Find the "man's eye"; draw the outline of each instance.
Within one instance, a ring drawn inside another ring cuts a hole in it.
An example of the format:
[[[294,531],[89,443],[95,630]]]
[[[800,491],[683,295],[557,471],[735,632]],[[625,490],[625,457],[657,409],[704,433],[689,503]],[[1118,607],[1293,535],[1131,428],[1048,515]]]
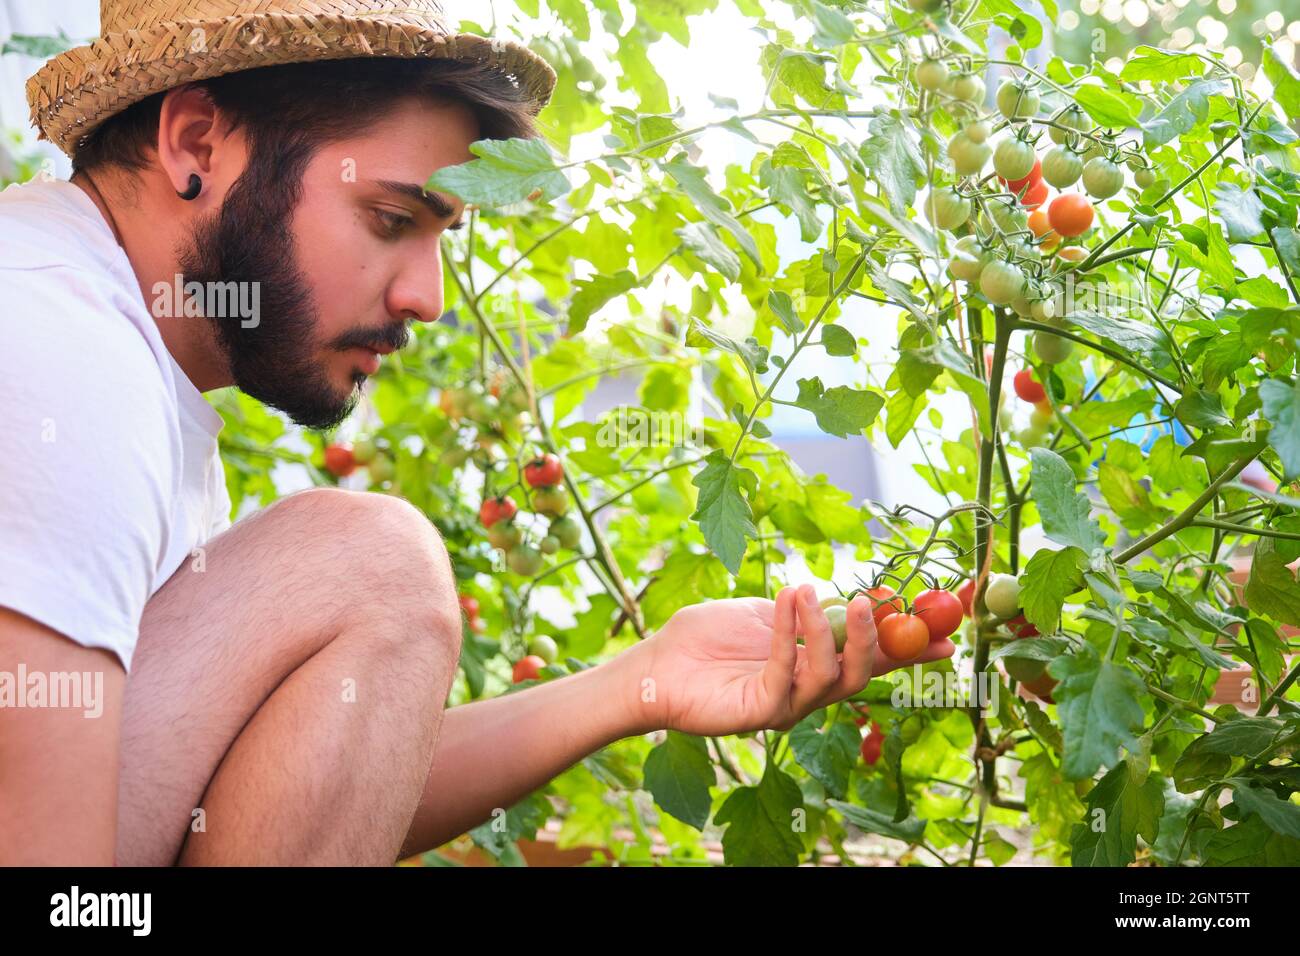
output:
[[[379,221],[381,232],[384,238],[397,238],[405,228],[411,225],[414,221],[411,217],[377,209],[375,213]]]

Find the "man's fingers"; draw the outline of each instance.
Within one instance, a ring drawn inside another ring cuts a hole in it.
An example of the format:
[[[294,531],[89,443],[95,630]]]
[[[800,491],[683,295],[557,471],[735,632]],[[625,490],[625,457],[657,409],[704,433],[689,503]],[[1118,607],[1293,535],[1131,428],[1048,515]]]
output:
[[[779,592],[774,603],[772,618],[773,624],[770,656],[763,669],[762,681],[770,700],[782,702],[782,709],[788,708],[797,660],[796,631],[797,617],[795,606],[797,597],[795,588],[786,587]]]
[[[804,670],[798,673],[794,689],[793,706],[797,713],[805,713],[836,681],[840,668],[836,659],[837,651],[830,624],[818,601],[815,590],[811,584],[800,586],[797,604],[800,629],[804,636]]]
[[[877,637],[873,613],[873,603],[867,596],[859,594],[848,604],[846,618],[847,639],[843,654],[840,680],[841,686],[851,688],[847,693],[855,693],[867,684],[872,676],[875,663],[880,657],[877,653]]]

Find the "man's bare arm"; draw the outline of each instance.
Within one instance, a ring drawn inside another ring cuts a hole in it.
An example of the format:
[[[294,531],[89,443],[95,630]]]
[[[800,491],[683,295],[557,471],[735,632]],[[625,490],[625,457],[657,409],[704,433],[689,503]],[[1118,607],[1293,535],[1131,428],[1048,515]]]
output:
[[[506,809],[589,754],[614,741],[652,728],[638,725],[638,686],[628,666],[630,659],[626,653],[608,663],[525,690],[448,709],[444,716],[430,774],[402,851],[402,857],[433,849],[491,818],[494,809]]]
[[[87,716],[85,707],[17,706],[18,700],[0,696],[0,865],[113,865],[116,835],[119,742],[125,674],[119,660],[108,651],[84,647],[19,613],[0,606],[0,677],[26,705],[40,701],[27,693],[32,681],[19,682],[20,673],[47,681],[53,673],[79,673],[102,676],[103,700],[98,702],[99,716]]]

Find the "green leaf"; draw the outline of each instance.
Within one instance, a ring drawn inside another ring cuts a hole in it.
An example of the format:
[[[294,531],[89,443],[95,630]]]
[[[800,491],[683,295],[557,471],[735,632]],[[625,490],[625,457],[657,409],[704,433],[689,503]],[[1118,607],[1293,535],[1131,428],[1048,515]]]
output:
[[[663,167],[684,192],[696,210],[709,221],[731,233],[761,273],[762,265],[757,246],[753,238],[732,214],[730,204],[710,187],[702,170],[690,164],[684,156],[679,156]]]
[[[60,29],[57,36],[13,34],[8,37],[0,48],[0,55],[15,53],[28,56],[40,60],[47,60],[73,47],[76,43]]]
[[[838,720],[823,732],[822,727],[826,718],[826,709],[814,710],[790,731],[790,744],[797,763],[824,786],[829,794],[842,800],[847,794],[850,774],[858,760],[861,738],[855,726]]]
[[[1205,390],[1189,386],[1174,407],[1174,414],[1185,426],[1203,429],[1209,429],[1232,425],[1232,419],[1224,412],[1219,396]]]
[[[724,452],[716,450],[706,458],[705,466],[691,481],[699,490],[697,507],[691,518],[698,522],[707,544],[732,574],[737,574],[749,540],[757,535],[750,504],[740,490],[743,469],[733,464]],[[751,480],[754,476],[750,473],[746,473]]]
[[[1267,380],[1260,385],[1259,393],[1263,408],[1263,415],[1272,425],[1268,435],[1269,444],[1274,448],[1282,462],[1286,479],[1290,480],[1300,476],[1300,380],[1289,384],[1280,380]]]
[[[1021,576],[1020,604],[1026,619],[1045,633],[1055,632],[1059,626],[1061,613],[1066,598],[1083,587],[1083,570],[1087,565],[1087,555],[1076,547],[1068,547],[1059,551],[1044,549],[1037,551],[1028,561]]]
[[[1208,97],[1222,91],[1223,81],[1216,79],[1201,79],[1193,82],[1180,92],[1153,118],[1140,124],[1144,134],[1144,143],[1147,149],[1166,143],[1178,136],[1185,134],[1207,119],[1209,112]]]
[[[872,119],[869,126],[870,135],[863,143],[859,151],[862,160],[870,171],[878,187],[881,198],[887,201],[890,211],[896,216],[905,218],[917,195],[916,181],[925,172],[925,165],[916,135],[911,125],[899,117],[891,114],[882,114]]]
[[[559,168],[559,158],[542,139],[513,138],[506,140],[482,140],[471,145],[470,150],[479,159],[438,170],[429,181],[428,188],[448,191],[459,197],[466,203],[488,208],[496,208],[525,200],[538,191],[538,201],[547,201],[570,191],[571,185],[564,171]]]
[[[1213,192],[1215,197],[1214,208],[1226,228],[1229,242],[1244,242],[1253,239],[1265,230],[1261,217],[1265,210],[1254,189],[1244,189],[1234,183],[1221,182],[1214,185]]]
[[[1139,98],[1130,94],[1097,85],[1081,85],[1075,92],[1076,101],[1100,126],[1113,128],[1138,126],[1142,104]]]
[[[704,738],[669,730],[665,741],[647,755],[643,770],[645,789],[651,793],[658,807],[697,830],[702,830],[708,821],[711,807],[710,787],[715,783],[715,771]]]
[[[711,553],[698,553],[685,547],[678,547],[664,562],[663,566],[657,571],[642,603],[647,626],[656,629],[666,623],[673,613],[685,606],[707,600],[727,592],[730,587],[726,572]]]
[[[886,404],[886,435],[892,447],[898,448],[911,431],[920,414],[927,408],[928,401],[925,395],[913,396],[902,388],[888,396]]]
[[[1120,77],[1123,81],[1144,80],[1152,80],[1164,82],[1201,74],[1205,68],[1205,61],[1193,54],[1172,52],[1148,46],[1139,46],[1130,56],[1121,70]]]
[[[694,222],[674,231],[686,248],[733,283],[739,279],[741,271],[741,263],[738,255],[723,243],[715,228],[704,222]]]
[[[1263,71],[1273,87],[1272,97],[1283,109],[1292,120],[1300,118],[1300,78],[1288,63],[1278,57],[1272,46],[1265,44],[1263,52]]]
[[[800,224],[802,241],[812,243],[819,238],[824,227],[817,213],[816,204],[810,194],[807,175],[803,170],[790,166],[775,167],[766,163],[761,174],[761,181],[768,190],[771,198],[791,210]]]
[[[920,842],[924,837],[927,821],[911,815],[903,821],[895,822],[891,816],[868,808],[835,800],[828,800],[827,805],[839,811],[847,821],[865,831],[900,840],[910,844]]]
[[[1089,555],[1104,543],[1105,537],[1096,521],[1090,518],[1090,502],[1086,495],[1075,490],[1075,475],[1063,458],[1047,448],[1033,448],[1031,452],[1031,486],[1033,498],[1038,508],[1046,537],[1060,544],[1079,548]]]
[[[689,347],[705,348],[711,345],[733,353],[741,358],[753,371],[760,373],[767,370],[767,350],[759,344],[755,338],[749,337],[742,343],[705,325],[697,319],[692,319],[684,343]]]
[[[829,355],[839,357],[850,356],[857,353],[857,343],[851,332],[841,326],[830,324],[823,324],[821,343],[825,348]]]
[[[1250,575],[1246,585],[1244,596],[1251,609],[1284,624],[1300,627],[1300,586],[1295,573],[1289,569],[1283,555],[1277,553],[1275,543],[1270,539],[1265,539],[1257,546],[1252,559]]]
[[[820,47],[832,47],[842,45],[851,41],[856,37],[856,27],[852,20],[838,10],[813,0],[812,7],[812,18],[815,29],[814,42]]]
[[[795,311],[791,297],[787,293],[779,291],[770,291],[767,301],[769,307],[779,320],[787,333],[793,335],[804,329],[804,323]]]
[[[1070,836],[1072,865],[1119,867],[1133,863],[1136,857],[1136,841],[1139,834],[1149,845],[1156,842],[1160,818],[1164,809],[1164,788],[1160,778],[1137,773],[1130,760],[1120,762],[1101,779],[1087,795],[1087,809],[1082,822],[1074,825]]]
[[[1241,808],[1242,819],[1255,814],[1274,832],[1289,838],[1300,839],[1300,806],[1281,799],[1271,791],[1263,787],[1252,786],[1252,781],[1239,777],[1232,777],[1228,781],[1233,787],[1234,803]]]
[[[1062,682],[1053,692],[1064,731],[1065,751],[1062,768],[1067,779],[1076,780],[1093,777],[1101,766],[1115,766],[1119,761],[1119,748],[1135,749],[1144,717],[1139,699],[1146,694],[1143,682],[1132,670],[1101,659],[1090,646],[1085,645],[1085,653],[1060,658],[1049,667],[1049,674]]]
[[[1133,319],[1117,316],[1110,316],[1094,311],[1070,312],[1068,320],[1097,335],[1106,343],[1130,351],[1158,357],[1167,357],[1169,353],[1168,340],[1164,333],[1158,328]]]
[[[638,280],[634,274],[626,270],[621,270],[612,276],[598,275],[574,283],[575,293],[570,303],[568,312],[569,318],[567,329],[569,335],[575,335],[584,330],[590,318],[604,306],[617,297],[624,294],[637,286]]]
[[[798,380],[799,394],[795,404],[814,413],[819,427],[829,434],[844,438],[851,434],[859,434],[875,420],[884,404],[884,397],[876,392],[854,389],[847,386],[837,386],[825,391],[819,377]]]
[[[770,761],[757,787],[741,787],[732,791],[715,816],[715,824],[727,827],[722,838],[725,862],[731,866],[795,866],[804,848],[796,828],[797,812],[803,809],[802,794],[796,782]]]

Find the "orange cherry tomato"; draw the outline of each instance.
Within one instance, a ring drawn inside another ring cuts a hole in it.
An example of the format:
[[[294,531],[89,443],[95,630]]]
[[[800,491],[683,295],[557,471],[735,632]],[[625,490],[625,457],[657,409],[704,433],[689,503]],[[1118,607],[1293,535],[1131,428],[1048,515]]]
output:
[[[864,593],[872,600],[873,612],[873,618],[878,628],[883,619],[903,610],[902,600],[894,599],[895,592],[892,588],[883,585],[868,590]]]
[[[1079,193],[1069,193],[1056,197],[1048,208],[1048,220],[1051,228],[1063,237],[1075,237],[1087,231],[1092,225],[1094,218],[1094,209],[1087,197]]]
[[[896,661],[913,660],[924,651],[930,641],[930,632],[924,621],[918,616],[908,613],[896,613],[888,616],[878,624],[878,644],[884,655]]]
[[[1021,199],[1022,204],[1027,208],[1032,210],[1036,209],[1046,201],[1048,194],[1048,188],[1045,182],[1040,179],[1029,185]]]
[[[1028,226],[1035,236],[1043,239],[1038,248],[1043,252],[1052,252],[1059,244],[1062,238],[1051,229],[1046,211],[1040,208],[1033,211],[1028,218]]]

